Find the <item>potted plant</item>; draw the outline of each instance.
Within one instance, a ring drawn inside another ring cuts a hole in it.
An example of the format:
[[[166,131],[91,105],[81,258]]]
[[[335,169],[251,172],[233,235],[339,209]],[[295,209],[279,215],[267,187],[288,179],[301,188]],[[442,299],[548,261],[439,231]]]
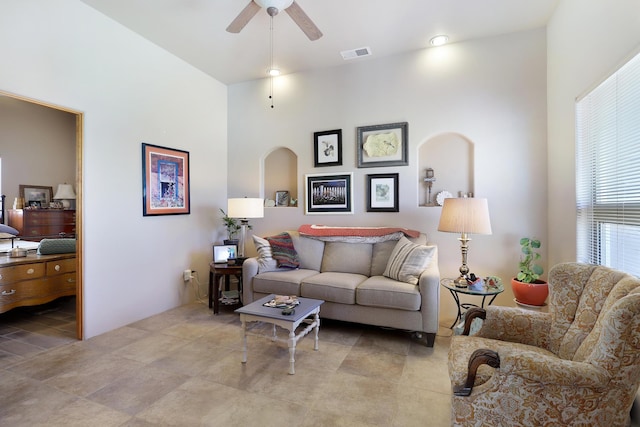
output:
[[[540,240],[524,237],[520,239],[521,252],[519,264],[519,271],[516,277],[511,280],[512,289],[517,302],[526,305],[539,306],[543,306],[548,295],[548,283],[540,278],[544,270],[537,262],[541,257],[538,251],[541,246]]]
[[[224,244],[228,245],[229,244],[238,244],[238,234],[241,228],[240,224],[238,222],[235,218],[230,218],[222,208],[219,209],[223,216],[222,220],[225,227],[227,231],[227,240],[224,240]]]

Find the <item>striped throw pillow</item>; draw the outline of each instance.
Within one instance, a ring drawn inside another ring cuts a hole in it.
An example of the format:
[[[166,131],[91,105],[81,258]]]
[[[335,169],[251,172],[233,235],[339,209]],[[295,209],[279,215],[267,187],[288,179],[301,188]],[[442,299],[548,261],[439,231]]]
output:
[[[277,261],[273,259],[272,249],[270,243],[265,239],[254,235],[253,238],[256,249],[258,253],[258,273],[277,270]]]
[[[266,240],[270,243],[273,259],[277,260],[278,267],[288,268],[292,268],[294,269],[299,267],[300,263],[299,257],[296,251],[289,233],[284,232],[275,236],[267,237]]]
[[[389,259],[383,275],[392,279],[416,285],[418,283],[420,275],[429,264],[433,256],[435,246],[426,246],[413,243],[403,236],[399,240],[392,252]]]

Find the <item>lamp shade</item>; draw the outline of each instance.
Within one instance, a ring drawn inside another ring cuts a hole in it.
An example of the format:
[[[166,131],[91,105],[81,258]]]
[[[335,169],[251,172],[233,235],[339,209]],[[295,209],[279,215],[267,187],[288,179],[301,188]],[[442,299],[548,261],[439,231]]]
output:
[[[492,234],[487,199],[481,198],[446,198],[444,201],[439,223],[438,231],[461,233],[480,234]]]
[[[228,206],[227,215],[231,218],[260,218],[264,217],[264,201],[260,198],[248,198],[232,198],[228,199]]]
[[[53,198],[61,200],[62,199],[68,200],[69,199],[75,199],[76,195],[73,189],[72,185],[68,184],[64,183],[66,184],[60,184],[58,185],[56,193]]]

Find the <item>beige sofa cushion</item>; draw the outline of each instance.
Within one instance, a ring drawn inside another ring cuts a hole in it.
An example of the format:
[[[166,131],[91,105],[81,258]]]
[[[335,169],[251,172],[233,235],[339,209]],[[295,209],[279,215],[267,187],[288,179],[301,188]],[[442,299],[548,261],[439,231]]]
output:
[[[363,243],[327,242],[325,245],[324,253],[320,272],[338,272],[358,274],[370,276],[373,244]]]
[[[252,282],[252,287],[254,292],[265,293],[271,293],[285,295],[300,295],[300,283],[306,278],[318,274],[317,271],[302,269],[289,269],[285,270],[273,271],[261,273],[253,277]]]
[[[325,243],[322,241],[301,236],[298,231],[288,231],[289,235],[290,235],[300,260],[300,268],[305,269],[320,271],[324,251]]]
[[[421,295],[417,285],[413,285],[405,282],[401,282],[382,276],[373,276],[359,285],[356,292],[356,303],[359,305],[399,309],[413,311],[418,311],[421,306]]]
[[[320,299],[325,301],[346,304],[355,304],[356,300],[356,289],[361,283],[367,279],[367,276],[358,274],[334,272],[325,272],[304,279],[300,287],[301,291],[300,296],[309,298]]]

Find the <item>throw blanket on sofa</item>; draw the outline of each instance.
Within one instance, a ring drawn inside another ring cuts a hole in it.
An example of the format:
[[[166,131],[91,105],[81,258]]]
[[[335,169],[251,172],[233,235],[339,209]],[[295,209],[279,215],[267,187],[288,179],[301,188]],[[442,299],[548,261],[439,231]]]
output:
[[[346,237],[358,239],[372,239],[377,241],[394,240],[398,240],[403,234],[409,237],[415,238],[421,236],[419,231],[396,227],[341,227],[310,224],[306,224],[299,227],[300,234],[305,236],[322,240],[344,239]]]

